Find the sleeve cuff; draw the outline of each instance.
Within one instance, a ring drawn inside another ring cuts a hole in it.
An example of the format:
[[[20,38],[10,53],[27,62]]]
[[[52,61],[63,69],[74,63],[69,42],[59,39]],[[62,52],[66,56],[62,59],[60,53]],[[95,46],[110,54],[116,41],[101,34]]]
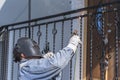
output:
[[[73,50],[74,54],[75,52],[77,48],[78,47],[73,44],[68,44],[67,47],[71,48]]]

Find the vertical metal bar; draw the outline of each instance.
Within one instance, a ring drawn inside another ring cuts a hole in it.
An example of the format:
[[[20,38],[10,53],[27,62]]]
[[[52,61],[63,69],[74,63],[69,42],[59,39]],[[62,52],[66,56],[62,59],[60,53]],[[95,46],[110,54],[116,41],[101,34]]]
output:
[[[4,50],[3,63],[3,80],[7,80],[7,67],[8,65],[7,58],[8,54],[7,56],[8,48],[8,42],[9,44],[8,39],[8,30],[7,28],[5,33],[4,40]]]
[[[19,29],[19,39],[21,36],[21,29]]]
[[[62,21],[62,25],[61,34],[61,50],[63,48],[64,40],[64,21]],[[65,16],[62,17],[65,19]],[[62,73],[62,77],[63,79],[63,75]],[[63,74],[63,71],[62,72]]]
[[[21,29],[19,29],[19,39],[21,36]],[[19,71],[17,73],[17,80],[20,80],[18,79],[19,77]],[[17,66],[18,67],[18,71],[19,69],[19,62]],[[14,37],[15,37],[15,36],[14,35]],[[13,80],[13,79],[12,78],[12,80]]]
[[[46,24],[46,35],[45,44],[47,44],[48,40],[48,24]]]
[[[71,59],[70,62],[70,80],[72,80],[72,63],[73,59]],[[73,28],[73,19],[71,19],[71,24],[70,22],[71,26],[71,34],[72,36]]]
[[[4,53],[1,58],[2,58],[1,61],[1,74],[2,72],[1,76],[1,80],[6,80],[4,78],[5,74],[4,76],[4,71],[5,65],[4,67],[5,62],[4,64],[5,58],[4,60],[5,56],[5,34],[2,35],[4,35],[3,38],[4,39],[2,45],[2,52]]]
[[[32,35],[31,36],[33,40],[34,38],[34,30],[35,26],[32,26]],[[35,21],[34,25],[37,25],[37,21]]]
[[[8,48],[9,44],[8,46],[9,41],[8,38],[8,33],[9,35],[8,28],[6,32],[6,35],[5,44],[6,42],[5,47],[5,60],[4,58],[5,64],[5,74],[4,78],[5,76],[4,80],[8,79],[7,78],[7,73],[8,75],[7,71],[8,61],[7,62],[8,53],[7,55],[8,51],[9,47]]]
[[[102,50],[100,62],[101,75],[101,80],[105,80],[105,67],[104,63],[105,59],[105,45],[104,41],[105,37],[104,28],[104,20],[103,16],[101,17],[102,23]]]
[[[1,74],[2,72],[1,76],[1,80],[3,80],[4,75],[3,77],[4,73],[4,61],[3,63],[4,59],[4,55],[3,53],[2,55],[1,59],[2,57],[1,62]],[[4,41],[2,44],[2,52],[4,53]]]
[[[55,34],[53,34],[53,53],[55,53]],[[55,30],[56,23],[54,23],[54,28]]]
[[[92,52],[93,46],[93,24],[91,24],[90,27],[90,80],[93,80],[92,71],[92,67],[93,69],[92,64],[92,58],[93,50]]]
[[[116,32],[115,36],[116,34],[115,38],[116,36],[115,41],[115,80],[118,80],[118,74],[119,72],[118,67],[119,63],[118,60],[119,62],[118,55],[119,57],[118,52],[118,23],[119,19],[118,12],[116,12],[115,15],[115,24]]]
[[[17,76],[17,80],[19,80],[19,74],[20,66],[19,68],[20,64],[18,63],[17,65],[18,69]]]
[[[27,37],[27,28],[25,28],[25,37]]]
[[[31,0],[28,0],[28,19],[30,22],[31,18]],[[31,24],[32,23],[28,22],[29,30],[29,38],[31,38]]]
[[[2,77],[1,75],[1,80],[5,80],[4,78],[5,74],[4,76],[4,71],[5,65],[4,67],[5,62],[4,64],[5,58],[4,60],[5,56],[5,53],[6,55],[5,50],[5,34],[4,32],[3,37],[2,50],[3,54],[4,53],[1,58],[2,58],[1,61],[1,71],[2,75],[1,73]]]
[[[62,32],[61,37],[61,50],[63,48],[64,38],[64,21],[62,21],[62,27],[61,34]]]
[[[38,37],[38,44],[40,47],[40,42],[41,32],[41,28],[39,24],[38,29],[37,35]]]
[[[82,60],[83,62],[82,57],[82,45],[80,45],[80,61],[79,66],[80,64],[79,69],[79,80],[82,80]],[[83,18],[81,17],[79,17],[80,25],[79,29],[80,31],[80,38],[82,41],[82,22]]]
[[[55,36],[57,32],[56,27],[56,23],[54,21],[54,27],[52,31],[53,35],[53,53],[55,53],[55,39],[56,41],[55,37],[57,36]]]
[[[13,74],[14,68],[14,61],[12,59],[12,67],[11,71],[12,69],[11,74],[12,75],[11,80],[13,80],[13,76],[14,72]],[[13,46],[14,48],[15,40],[15,34],[16,34],[14,29],[13,34]]]
[[[31,38],[34,39],[34,27],[32,27],[32,32],[31,30],[32,33]]]

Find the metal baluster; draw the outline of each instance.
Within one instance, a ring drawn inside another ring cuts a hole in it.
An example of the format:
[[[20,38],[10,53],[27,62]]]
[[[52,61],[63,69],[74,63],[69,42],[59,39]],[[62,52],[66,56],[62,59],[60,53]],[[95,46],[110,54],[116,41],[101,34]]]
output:
[[[93,24],[90,24],[90,80],[92,80],[93,79],[92,74],[92,59],[93,49],[92,51],[93,47]]]
[[[79,66],[80,64],[79,69],[79,80],[83,79],[82,78],[81,74],[82,76],[82,64],[81,66],[82,62],[82,45],[80,45],[80,61]],[[82,41],[82,19],[84,18],[80,17],[79,19],[80,23],[80,38]]]
[[[39,24],[38,29],[37,35],[38,37],[38,44],[40,47],[40,38],[42,34],[41,32],[41,28]]]
[[[8,53],[7,55],[9,48],[9,41],[8,36],[9,32],[7,28],[6,34],[5,32],[6,36],[5,44],[6,42],[5,47],[6,48],[5,51],[6,49],[5,54],[6,52],[5,57],[5,68],[7,68],[8,64],[7,57],[8,57]],[[5,77],[6,75],[5,80],[7,79],[7,73],[8,75],[7,69],[5,69]]]
[[[8,53],[7,55],[9,47],[8,42],[9,44],[8,36],[9,32],[8,34],[8,28],[6,28],[6,30],[4,38],[4,54],[3,58],[4,56],[3,61],[4,59],[3,64],[3,80],[7,80],[7,69],[6,69],[8,65],[8,60],[7,62]]]
[[[64,40],[64,21],[62,21],[62,25],[61,34],[61,50],[63,48]],[[63,16],[64,18],[65,20],[65,16]],[[62,73],[62,77],[63,79],[63,75]],[[62,72],[63,74],[63,71]]]
[[[105,59],[105,45],[104,41],[102,41],[102,52],[100,61],[100,65],[101,71],[100,70],[101,74],[101,80],[105,80],[105,67],[104,63]],[[102,22],[102,40],[104,40],[105,36],[104,29],[104,21],[103,14],[101,18]]]
[[[73,19],[71,19],[71,36],[73,32]]]
[[[71,59],[70,64],[70,80],[72,80],[72,60],[74,59]],[[73,28],[73,19],[71,19],[71,34],[72,36]]]
[[[25,37],[27,37],[27,28],[25,28]]]
[[[14,65],[14,61],[12,59],[12,67],[11,71],[12,69],[11,74],[12,75],[11,80],[13,80],[13,75]],[[13,34],[13,46],[14,48],[15,40],[15,34],[16,34],[14,29]]]
[[[21,29],[19,29],[19,39],[21,36]]]
[[[32,39],[34,39],[34,27],[32,27]]]
[[[34,39],[34,31],[35,31],[37,31],[33,29],[37,26],[32,26],[32,39]],[[37,25],[37,21],[36,22],[35,20],[34,25]],[[35,33],[36,33],[37,32],[35,32]]]
[[[62,32],[61,37],[61,50],[63,48],[64,38],[64,21],[62,21],[62,29],[61,34]]]
[[[47,44],[48,40],[48,24],[46,24],[46,35],[45,44]]]
[[[21,29],[19,29],[19,39],[21,36]],[[17,80],[19,80],[19,71],[17,73]],[[19,62],[17,66],[18,67],[18,71],[19,69]]]
[[[29,20],[28,24],[29,28],[28,27],[29,31],[27,32],[30,34],[28,35],[30,39],[31,37],[31,21],[30,23],[31,17],[31,0],[28,0],[28,20]],[[33,35],[32,38],[33,40]]]
[[[53,53],[55,53],[55,41],[56,39],[55,38],[57,33],[56,24],[54,21],[54,27],[52,31],[53,37]]]
[[[120,21],[119,18],[118,12],[116,12],[115,15],[115,24],[116,32],[115,45],[116,43],[115,50],[115,80],[118,80],[118,72],[119,74],[118,70],[119,72],[118,67],[119,64],[117,63],[119,63],[118,60],[119,62],[118,57],[118,53],[119,55],[118,50],[118,26],[119,28],[118,24],[119,26],[118,21]]]

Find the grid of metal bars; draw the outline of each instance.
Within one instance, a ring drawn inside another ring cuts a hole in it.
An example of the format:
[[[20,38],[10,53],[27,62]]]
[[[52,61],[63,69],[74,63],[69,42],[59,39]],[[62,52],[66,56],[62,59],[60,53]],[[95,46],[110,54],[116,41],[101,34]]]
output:
[[[68,41],[68,40],[72,33],[74,25],[75,27],[76,25],[81,39],[84,40],[83,38],[84,34],[83,34],[84,32],[83,27],[84,29],[84,24],[83,22],[84,18],[88,17],[92,17],[94,19],[95,15],[99,13],[106,15],[104,14],[113,12],[113,14],[116,14],[115,22],[116,32],[115,45],[116,43],[115,50],[116,50],[115,57],[115,80],[118,80],[118,75],[119,77],[118,70],[118,62],[119,64],[118,57],[118,34],[117,30],[119,26],[119,21],[118,17],[119,17],[117,13],[119,13],[119,9],[115,8],[113,8],[110,10],[105,10],[104,12],[92,13],[89,14],[89,10],[96,10],[99,6],[100,5],[96,6],[88,7],[67,12],[49,16],[44,17],[35,19],[29,21],[25,21],[11,24],[2,26],[3,28],[4,26],[6,30],[5,31],[3,34],[5,34],[4,39],[3,50],[4,54],[3,63],[5,63],[1,65],[3,68],[2,72],[3,72],[2,80],[7,80],[6,78],[8,71],[8,70],[7,70],[10,64],[12,64],[11,71],[8,72],[12,73],[10,74],[11,78],[8,80],[15,80],[18,78],[18,74],[14,74],[18,72],[18,68],[15,68],[16,66],[18,67],[18,64],[14,63],[13,60],[14,59],[7,59],[9,50],[9,47],[14,47],[15,44],[18,38],[23,37],[28,37],[29,35],[29,33],[31,33],[31,38],[37,41],[40,47],[41,52],[43,50],[46,43],[49,42],[50,42],[50,50],[54,52],[54,53],[63,48],[67,44],[66,41]],[[82,63],[83,59],[83,46],[82,44],[79,48],[79,67],[78,72],[73,71],[74,69],[72,68],[77,66],[72,64],[73,63],[75,58],[72,59],[70,63],[69,70],[70,70],[68,75],[69,75],[68,79],[71,80],[75,80],[73,79],[74,75],[74,72],[79,74],[79,79],[77,80],[82,80],[83,76],[82,77],[83,71],[83,61]],[[90,59],[88,63],[90,63],[89,68],[89,79],[92,80],[93,80],[93,43],[94,45],[93,38],[94,34],[93,36],[94,29],[93,29],[95,25],[94,20],[91,20],[92,21],[89,25],[88,23],[88,27],[90,27],[90,48],[89,46],[90,52],[87,52],[90,54],[89,59]],[[102,68],[100,78],[102,79],[100,80],[105,80],[104,69],[103,71],[104,65],[105,64],[101,63],[103,67],[100,68]],[[104,4],[101,4],[102,7],[106,7],[110,5],[118,4],[120,3],[119,1],[117,2],[108,3]],[[13,44],[10,44],[9,42],[9,38],[12,36],[13,38]],[[103,33],[102,35],[102,39],[104,36],[104,27],[103,27],[102,28]],[[88,13],[80,14],[80,12],[84,12],[88,11]],[[7,60],[11,60],[11,62],[9,64]],[[28,23],[32,24],[29,27]],[[62,45],[59,47],[60,43]],[[11,35],[8,34],[12,33],[12,35]],[[66,32],[67,30],[67,34],[65,34]],[[10,53],[11,55],[12,57],[12,53]],[[65,76],[61,77],[64,78]],[[102,22],[104,22],[103,20]],[[30,28],[31,30],[29,30]],[[30,32],[28,31],[32,31]],[[104,23],[103,25],[104,26]],[[103,56],[104,58],[104,55]]]

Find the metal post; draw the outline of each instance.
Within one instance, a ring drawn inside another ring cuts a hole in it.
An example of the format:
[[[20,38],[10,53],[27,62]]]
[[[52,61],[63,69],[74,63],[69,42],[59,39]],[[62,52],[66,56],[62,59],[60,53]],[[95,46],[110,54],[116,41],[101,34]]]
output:
[[[29,0],[28,5],[28,17],[29,23],[28,21],[29,31],[28,30],[29,35],[28,35],[30,39],[31,37],[31,26],[30,22],[31,18],[31,0]]]
[[[119,69],[119,57],[118,44],[118,20],[119,22],[118,12],[116,12],[115,21],[116,32],[115,36],[116,34],[115,43],[115,80],[118,80],[119,74],[118,75],[119,71],[118,73]]]
[[[93,47],[93,29],[92,31],[93,27],[93,24],[90,24],[90,79],[88,80],[93,80],[93,79],[92,75],[93,77],[92,72],[93,65],[91,64],[93,64],[92,60],[93,50],[92,51]]]

